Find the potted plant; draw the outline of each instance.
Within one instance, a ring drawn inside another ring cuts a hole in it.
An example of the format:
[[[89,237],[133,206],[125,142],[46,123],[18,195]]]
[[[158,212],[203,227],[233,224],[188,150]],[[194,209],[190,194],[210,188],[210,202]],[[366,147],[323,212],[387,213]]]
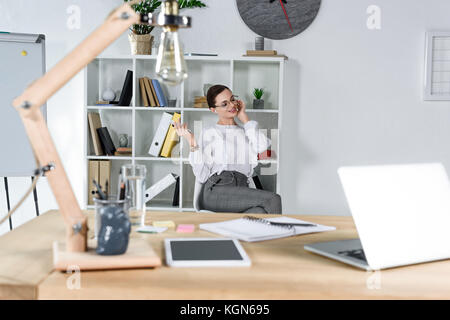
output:
[[[151,54],[151,50],[153,41],[153,37],[151,33],[154,27],[152,26],[141,24],[135,24],[130,28],[131,32],[128,36],[130,42],[131,50],[132,54]],[[130,6],[138,13],[143,14],[152,13],[161,5],[162,1],[156,0],[143,0],[137,3]],[[207,6],[203,2],[196,0],[179,0],[179,9],[190,8],[203,7]],[[124,2],[129,2],[132,0],[124,0]]]
[[[263,88],[255,88],[253,92],[253,94],[255,98],[253,101],[253,108],[256,109],[263,109],[264,107],[264,101],[265,100],[261,99],[264,93],[264,92]]]

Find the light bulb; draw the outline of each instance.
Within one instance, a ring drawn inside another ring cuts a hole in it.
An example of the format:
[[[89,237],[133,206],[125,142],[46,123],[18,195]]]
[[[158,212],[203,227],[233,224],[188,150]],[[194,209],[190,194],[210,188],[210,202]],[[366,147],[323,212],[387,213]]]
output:
[[[165,83],[171,85],[177,85],[187,78],[187,68],[184,59],[182,47],[179,41],[177,29],[168,29],[161,33],[161,38],[156,64],[156,69],[155,71],[158,77]]]

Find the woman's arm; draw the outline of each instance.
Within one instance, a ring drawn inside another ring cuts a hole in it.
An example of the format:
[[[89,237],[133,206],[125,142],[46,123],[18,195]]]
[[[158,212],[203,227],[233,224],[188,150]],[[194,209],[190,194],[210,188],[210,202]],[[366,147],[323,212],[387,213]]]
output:
[[[263,152],[269,148],[271,144],[271,140],[262,132],[259,129],[258,124],[255,120],[250,120],[248,116],[245,111],[245,104],[242,100],[238,100],[239,107],[238,105],[239,110],[237,116],[238,118],[244,125],[245,134],[249,140],[250,147],[252,148],[255,153],[259,153]]]
[[[187,141],[189,145],[190,150],[189,157],[189,161],[192,167],[195,176],[198,182],[203,183],[207,180],[210,174],[211,167],[209,159],[210,159],[206,153],[207,148],[204,148],[203,135],[201,137],[198,143],[195,138],[193,133],[187,128],[187,124],[181,124],[179,121],[175,122],[175,127],[179,136],[184,137]]]

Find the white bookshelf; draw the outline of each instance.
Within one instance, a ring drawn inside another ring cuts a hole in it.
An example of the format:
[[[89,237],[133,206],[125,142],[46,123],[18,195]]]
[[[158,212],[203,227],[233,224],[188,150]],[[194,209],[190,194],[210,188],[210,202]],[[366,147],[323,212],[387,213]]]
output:
[[[85,170],[84,179],[85,208],[94,208],[87,204],[88,182],[88,160],[111,160],[111,192],[115,194],[120,167],[126,163],[144,164],[147,168],[146,182],[148,187],[169,173],[174,173],[180,175],[180,198],[178,207],[173,207],[172,202],[175,185],[171,186],[147,204],[147,210],[193,211],[193,202],[194,176],[188,160],[189,149],[184,140],[180,138],[180,143],[171,158],[153,157],[147,153],[163,112],[177,112],[181,114],[181,122],[188,122],[188,127],[193,128],[194,121],[202,121],[203,127],[216,122],[216,115],[206,108],[192,108],[194,96],[203,96],[203,83],[223,84],[231,88],[234,94],[245,102],[250,119],[258,121],[260,129],[267,129],[267,133],[273,144],[272,150],[276,156],[269,160],[260,160],[255,172],[259,176],[264,189],[280,193],[280,182],[277,176],[281,146],[279,140],[283,105],[284,71],[285,63],[284,58],[277,57],[185,57],[189,76],[183,83],[174,87],[168,86],[160,82],[167,99],[177,99],[176,107],[142,107],[138,78],[145,76],[156,79],[155,72],[156,55],[145,56],[105,55],[98,57],[85,68],[84,130],[85,134],[84,145]],[[108,127],[114,143],[118,147],[118,135],[125,132],[129,137],[129,145],[132,149],[132,156],[95,156],[89,130],[87,112],[100,112],[102,125]],[[120,94],[127,69],[133,71],[133,97],[129,107],[109,106],[95,106],[96,101],[101,99],[101,91],[110,86],[116,93],[116,101]],[[265,102],[264,109],[252,109],[253,101],[253,88],[262,88],[266,89],[263,98]],[[272,174],[262,176],[259,171],[269,167]],[[271,129],[278,129],[272,133]]]

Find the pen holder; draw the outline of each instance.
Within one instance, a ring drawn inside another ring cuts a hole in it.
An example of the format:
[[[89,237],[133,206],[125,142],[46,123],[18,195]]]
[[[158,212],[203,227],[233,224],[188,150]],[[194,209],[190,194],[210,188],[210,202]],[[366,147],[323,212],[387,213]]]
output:
[[[106,199],[102,199],[94,198],[94,202],[96,207],[95,216],[95,234],[97,241],[97,247],[96,252],[100,255],[117,255],[125,253],[127,249],[129,240],[129,236],[131,229],[131,224],[128,217],[128,199],[118,200],[116,196],[111,195]]]

